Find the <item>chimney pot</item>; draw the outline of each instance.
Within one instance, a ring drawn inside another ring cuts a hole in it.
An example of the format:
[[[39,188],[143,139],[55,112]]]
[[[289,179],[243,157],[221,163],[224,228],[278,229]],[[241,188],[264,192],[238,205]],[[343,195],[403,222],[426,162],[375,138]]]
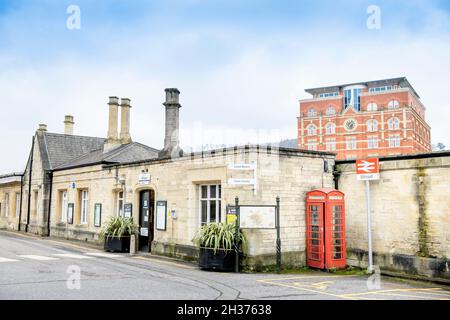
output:
[[[171,103],[178,104],[179,102],[179,97],[180,91],[176,88],[167,88],[166,90],[165,88],[166,96],[166,103]]]
[[[109,99],[109,104],[118,105],[119,101],[119,98],[115,96],[110,96]]]
[[[64,134],[67,135],[73,135],[74,127],[74,117],[70,115],[66,115],[65,118],[64,124],[65,124]]]
[[[39,124],[38,127],[38,131],[41,132],[47,132],[47,125],[45,124]]]

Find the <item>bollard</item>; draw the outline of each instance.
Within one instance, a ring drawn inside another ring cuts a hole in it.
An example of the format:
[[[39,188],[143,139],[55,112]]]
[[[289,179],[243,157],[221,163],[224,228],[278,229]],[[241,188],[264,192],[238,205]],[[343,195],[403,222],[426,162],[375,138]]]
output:
[[[131,235],[130,238],[130,248],[129,253],[130,255],[134,255],[136,251],[135,239],[135,235]]]

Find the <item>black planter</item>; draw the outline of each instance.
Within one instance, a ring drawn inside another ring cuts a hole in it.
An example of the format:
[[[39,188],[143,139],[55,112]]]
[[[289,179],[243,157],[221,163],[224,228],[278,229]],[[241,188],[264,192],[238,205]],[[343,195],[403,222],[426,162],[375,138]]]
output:
[[[227,272],[231,272],[235,270],[235,266],[236,256],[234,251],[217,250],[216,254],[214,254],[214,249],[204,248],[200,248],[199,255],[199,268],[206,270],[211,270]]]
[[[104,249],[105,251],[114,252],[129,253],[130,249],[130,236],[126,236],[122,237],[106,237],[105,240],[104,245]]]

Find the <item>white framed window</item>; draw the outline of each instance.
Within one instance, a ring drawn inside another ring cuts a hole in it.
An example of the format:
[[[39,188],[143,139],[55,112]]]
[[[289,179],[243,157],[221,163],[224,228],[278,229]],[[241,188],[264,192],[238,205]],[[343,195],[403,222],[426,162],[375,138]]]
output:
[[[389,147],[400,147],[400,135],[390,135],[388,139]]]
[[[396,86],[384,86],[380,87],[377,87],[369,88],[369,92],[371,93],[380,92],[390,91],[391,90],[396,89]]]
[[[317,127],[315,125],[311,124],[307,127],[308,135],[309,136],[315,136],[317,133]]]
[[[210,185],[199,185],[199,195],[200,225],[203,225],[216,222],[221,222],[221,184],[214,184]]]
[[[331,115],[335,115],[336,114],[336,110],[335,110],[334,106],[328,106],[326,110],[326,115],[331,116]]]
[[[388,126],[389,130],[398,130],[400,127],[400,122],[398,118],[390,118],[388,121]]]
[[[373,137],[368,137],[368,149],[377,149],[378,147],[378,137],[376,136],[371,136]]]
[[[367,106],[367,111],[377,111],[378,107],[376,103],[374,102],[370,102]]]
[[[378,130],[378,121],[374,119],[371,119],[367,121],[367,131],[370,132],[377,132]]]
[[[326,140],[326,150],[329,151],[336,151],[336,142],[335,138],[330,138]]]
[[[322,98],[335,97],[339,96],[339,92],[328,92],[330,93],[325,93],[319,94],[319,98]]]
[[[312,108],[308,110],[308,117],[313,117],[317,116],[317,111],[313,108]]]
[[[83,224],[87,224],[88,222],[88,216],[89,198],[89,194],[87,190],[82,190],[81,193],[81,216],[80,223]]]
[[[397,109],[399,108],[399,104],[398,100],[393,100],[389,101],[388,105],[388,109],[392,110],[393,109]]]
[[[328,123],[326,126],[326,133],[327,135],[331,135],[336,134],[336,125],[333,123]]]
[[[356,150],[357,148],[357,142],[356,137],[348,137],[346,140],[346,146],[347,150]]]
[[[121,217],[123,216],[124,204],[124,193],[125,192],[121,191],[117,193],[117,216]]]
[[[61,203],[61,222],[67,222],[68,204],[68,196],[67,191],[61,191],[60,197]]]
[[[21,201],[20,197],[20,193],[16,193],[16,206],[15,211],[16,211],[15,213],[16,217],[19,217],[20,213],[20,199]]]
[[[9,209],[10,205],[9,198],[9,193],[6,193],[5,196],[5,217],[8,217],[9,215]]]
[[[309,140],[307,144],[307,149],[310,151],[317,151],[317,144],[316,140]]]

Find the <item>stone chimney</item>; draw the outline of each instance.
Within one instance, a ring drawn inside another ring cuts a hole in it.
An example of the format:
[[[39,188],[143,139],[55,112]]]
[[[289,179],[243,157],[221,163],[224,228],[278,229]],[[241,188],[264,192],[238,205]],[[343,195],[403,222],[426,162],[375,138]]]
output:
[[[70,115],[66,115],[65,117],[64,124],[65,125],[64,130],[64,134],[67,135],[73,135],[74,131],[74,117]]]
[[[166,96],[166,100],[163,104],[165,107],[165,132],[164,149],[159,153],[159,157],[166,158],[174,158],[179,157],[183,155],[183,150],[179,146],[179,109],[182,107],[179,103],[179,97],[180,91],[175,88],[165,89]]]
[[[45,124],[40,124],[38,125],[38,129],[37,131],[41,133],[47,132],[47,125]]]
[[[131,108],[130,99],[126,98],[122,98],[121,101],[120,108],[121,106],[121,125],[120,140],[121,144],[128,144],[132,142],[132,140],[130,134],[130,110]]]
[[[118,116],[119,98],[112,95],[109,99],[109,113],[108,132],[104,147],[104,153],[121,145],[120,141],[118,138]]]

